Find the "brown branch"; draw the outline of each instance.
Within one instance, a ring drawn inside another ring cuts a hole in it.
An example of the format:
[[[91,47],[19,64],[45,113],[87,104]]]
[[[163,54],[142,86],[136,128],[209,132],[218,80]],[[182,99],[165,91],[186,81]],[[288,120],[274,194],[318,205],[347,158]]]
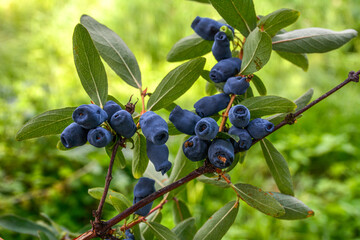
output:
[[[229,111],[232,105],[234,100],[235,100],[236,95],[234,94],[232,94],[228,105],[225,111],[224,113],[223,111],[222,117],[222,121],[219,127],[219,132],[222,132],[228,116]]]

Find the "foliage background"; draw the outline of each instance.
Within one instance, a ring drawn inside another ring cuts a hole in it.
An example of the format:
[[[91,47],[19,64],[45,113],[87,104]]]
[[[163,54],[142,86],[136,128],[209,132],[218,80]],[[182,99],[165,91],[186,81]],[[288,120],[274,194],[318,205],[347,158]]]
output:
[[[87,194],[87,188],[103,187],[108,159],[103,150],[86,146],[65,153],[56,149],[57,136],[18,142],[13,137],[23,124],[32,117],[46,110],[88,103],[89,99],[83,91],[74,66],[72,52],[72,32],[81,15],[86,13],[111,28],[120,35],[134,53],[139,63],[143,78],[143,85],[153,90],[167,72],[179,64],[165,62],[166,54],[177,40],[192,33],[191,22],[196,16],[220,18],[210,5],[183,0],[129,1],[122,0],[60,1],[38,0],[20,1],[0,0],[0,178],[0,214],[12,213],[34,220],[42,219],[38,213],[43,212],[74,233],[87,224],[98,202]],[[360,239],[360,179],[359,148],[360,90],[359,85],[351,84],[335,95],[306,113],[295,125],[285,127],[269,138],[288,160],[294,183],[296,196],[315,211],[315,217],[299,221],[289,221],[277,220],[262,214],[242,203],[236,222],[223,239]],[[268,94],[279,95],[293,100],[310,88],[314,88],[314,99],[345,79],[349,70],[359,70],[360,40],[356,38],[341,48],[330,53],[309,55],[310,67],[306,73],[275,55],[259,74],[268,88]],[[301,11],[300,19],[288,29],[311,27],[321,27],[336,30],[351,28],[360,31],[360,6],[356,0],[287,1],[283,0],[263,1],[254,1],[257,14],[265,15],[279,8],[292,8]],[[231,190],[223,190],[194,181],[179,196],[188,203],[199,227],[219,208],[235,198]],[[274,190],[275,185],[260,151],[260,146],[256,145],[250,151],[244,164],[237,166],[231,174],[233,180],[249,183],[267,190]],[[131,151],[125,153],[129,162],[126,170],[115,170],[114,179],[111,187],[132,198],[132,189],[135,183],[131,175]],[[138,91],[123,83],[108,67],[109,93],[126,103],[131,93],[138,99]],[[191,109],[196,100],[205,95],[205,81],[200,78],[190,90],[176,102],[184,108]],[[168,203],[163,210],[163,224],[173,227],[171,208],[172,203]],[[172,137],[168,144],[173,160],[182,137]],[[0,237],[7,239],[33,239],[28,236],[22,236],[0,229]],[[209,53],[206,69],[210,69],[216,62]],[[116,214],[109,207],[105,207],[105,216],[110,217]],[[162,115],[166,118],[169,113],[163,110]]]

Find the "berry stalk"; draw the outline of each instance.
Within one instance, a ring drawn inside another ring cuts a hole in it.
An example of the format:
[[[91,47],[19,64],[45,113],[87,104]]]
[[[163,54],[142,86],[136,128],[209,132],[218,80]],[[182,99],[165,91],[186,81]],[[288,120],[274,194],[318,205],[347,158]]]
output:
[[[230,101],[225,111],[222,115],[222,119],[221,123],[219,127],[219,132],[222,132],[228,116],[228,114],[232,105],[234,100],[235,100],[236,95],[234,94],[232,94],[230,100]]]

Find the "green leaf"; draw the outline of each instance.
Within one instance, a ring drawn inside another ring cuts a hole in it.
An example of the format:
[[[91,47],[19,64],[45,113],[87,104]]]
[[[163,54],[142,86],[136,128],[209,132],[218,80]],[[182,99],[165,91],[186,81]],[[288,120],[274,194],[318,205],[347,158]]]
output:
[[[66,108],[56,109],[48,111],[36,116],[30,120],[17,132],[16,136],[16,140],[19,141],[34,138],[50,135],[60,134],[67,126],[73,122],[72,117],[73,111],[77,108],[73,107],[68,107]]]
[[[244,95],[245,99],[247,98],[251,98],[254,97],[253,90],[252,92],[252,88],[253,87],[249,86],[246,91]]]
[[[118,149],[115,156],[114,163],[115,165],[121,169],[124,169],[126,166],[126,160],[121,147],[118,147]],[[105,146],[105,150],[110,159],[111,159],[112,155],[112,153],[114,146],[115,142],[114,144],[107,144],[109,145]]]
[[[236,200],[228,203],[223,207],[212,215],[203,225],[198,231],[195,236],[193,240],[219,240],[223,237],[234,222],[238,212],[239,208],[239,204]]]
[[[145,240],[142,234],[141,233],[140,229],[139,224],[136,225],[132,227],[132,228],[134,236],[136,240]]]
[[[211,82],[206,82],[205,89],[205,93],[210,96],[215,94],[217,93],[217,89],[215,85],[216,84],[209,83]]]
[[[135,178],[140,178],[146,170],[149,160],[147,156],[146,149],[146,139],[144,135],[142,134],[135,134],[133,138],[134,140],[133,160],[132,161],[132,173]]]
[[[42,231],[38,231],[38,236],[40,240],[50,240],[50,238],[43,232]]]
[[[231,186],[223,179],[222,178],[219,180],[218,176],[210,177],[212,178],[208,177],[202,175],[196,178],[197,180],[206,184],[210,184],[221,188],[227,188]]]
[[[264,84],[260,78],[256,75],[253,75],[252,80],[251,78],[251,83],[253,83],[258,92],[261,96],[263,96],[267,95],[267,90]]]
[[[190,0],[188,1],[193,1],[201,3],[205,3],[209,4],[209,0]]]
[[[283,8],[275,11],[263,17],[259,20],[258,25],[259,28],[264,30],[265,31],[272,37],[280,30],[292,24],[297,20],[301,13],[295,10]]]
[[[178,135],[183,134],[183,133],[176,129],[176,128],[172,122],[167,122],[168,127],[168,131],[169,135],[173,136],[174,135]]]
[[[276,218],[290,220],[295,220],[307,218],[313,216],[314,216],[314,211],[312,210],[301,201],[292,196],[279,193],[275,192],[270,192],[273,198],[274,198],[283,206],[285,210],[285,214],[281,216],[280,216]]]
[[[192,216],[185,202],[179,199],[180,200],[174,201],[173,202],[173,206],[172,211],[174,219],[175,224],[178,224],[186,219],[191,217]]]
[[[128,208],[132,205],[129,201],[124,195],[120,194],[112,195],[110,192],[109,195],[109,199],[111,203],[118,213],[120,213],[127,209]]]
[[[155,222],[146,222],[146,223],[152,231],[155,236],[156,236],[158,240],[176,240],[180,239],[175,235],[175,233],[171,231],[171,230],[164,226],[159,223]]]
[[[82,24],[77,24],[74,31],[73,36],[73,52],[75,64],[82,86],[93,102],[101,107],[106,103],[108,91],[108,85],[106,73],[98,52],[86,28]]]
[[[170,104],[165,107],[165,111],[166,110],[170,112],[177,106],[177,104],[173,102],[173,103]]]
[[[250,110],[251,114],[251,118],[258,118],[267,115],[272,115],[270,114],[289,112],[293,111],[296,107],[295,103],[287,99],[281,97],[268,95],[269,96],[260,96],[246,99],[241,102],[241,104],[245,106]]]
[[[145,240],[151,240],[155,237],[154,236],[153,232],[147,224],[144,223],[140,225],[140,228]],[[162,219],[162,214],[160,210],[158,210],[154,212],[147,217],[147,221],[150,222],[155,222],[160,223]]]
[[[357,31],[350,29],[345,30],[340,32],[336,32],[328,29],[318,28],[308,28],[304,29],[300,29],[276,35],[272,38],[273,50],[297,53],[322,53],[330,51],[340,47],[349,41],[353,38],[357,36]]]
[[[239,152],[238,154],[240,159],[239,160],[240,164],[242,164],[245,160],[245,156],[246,158],[247,151],[243,151],[245,152]]]
[[[0,216],[0,227],[19,233],[32,235],[38,237],[38,233],[39,231],[44,233],[48,239],[52,240],[56,240],[57,239],[51,231],[44,226],[38,224],[21,217],[14,215],[4,215]]]
[[[279,56],[283,58],[297,66],[301,68],[305,71],[309,70],[308,69],[309,64],[307,56],[305,53],[295,53],[279,51],[275,51]]]
[[[262,151],[268,166],[273,177],[281,193],[294,196],[293,185],[291,176],[289,168],[287,163],[283,156],[277,150],[270,141],[266,139],[262,139],[260,143],[261,143],[261,145]]]
[[[201,75],[201,77],[205,80],[210,83],[214,83],[210,78],[210,71],[206,70],[203,70],[200,75]]]
[[[127,208],[131,206],[132,204],[124,195],[120,193],[113,190],[109,189],[106,197],[105,202],[111,205],[113,205],[113,203],[111,199],[110,200],[110,196],[114,199],[116,198],[117,200],[122,201],[123,204],[127,206]],[[94,188],[88,189],[88,194],[92,197],[98,200],[101,200],[104,190],[104,188],[100,187],[96,187],[98,188]]]
[[[216,136],[216,138],[226,139],[230,139],[231,137],[234,141],[238,142],[240,140],[239,136],[230,134],[226,132],[218,132]]]
[[[108,101],[112,100],[113,101],[119,105],[121,105],[119,106],[123,109],[125,109],[125,106],[124,105],[120,103],[121,102],[117,100],[114,96],[110,95],[108,95],[107,100]]]
[[[270,194],[256,187],[249,184],[246,184],[238,183],[234,185],[232,185],[233,187],[240,196],[243,201],[244,201],[250,206],[254,208],[267,215],[273,216],[274,217],[278,217],[285,214],[285,212],[284,208],[280,205],[278,201],[273,198]]]
[[[192,218],[187,218],[187,219],[181,222],[172,229],[173,232],[177,235],[180,240],[186,240],[193,239],[196,232],[195,223],[195,218],[191,217]]]
[[[128,84],[133,87],[141,89],[142,84],[141,81],[141,73],[136,59],[134,55],[125,43],[117,34],[107,27],[89,16],[83,15],[80,20],[80,21],[88,30],[93,40],[95,45],[99,52],[101,56],[114,71],[120,77]]]
[[[247,75],[255,72],[259,70],[267,63],[270,58],[272,50],[272,44],[270,36],[265,32],[259,30],[259,28],[255,28],[249,35],[245,42],[243,50],[244,52],[242,64],[240,74],[243,75]]]
[[[243,36],[247,37],[252,30],[256,28],[257,20],[253,2],[252,0],[210,0],[210,2],[217,11],[227,23],[233,27],[241,32]]]
[[[177,67],[168,73],[155,90],[150,97],[147,106],[148,110],[155,111],[167,106],[186,92],[194,83],[198,79],[203,68],[205,64],[206,60],[205,58],[196,58],[185,63]]]
[[[186,60],[194,58],[199,57],[211,51],[213,43],[213,41],[204,40],[199,36],[196,33],[181,39],[173,45],[167,56],[167,61],[172,62],[174,62]]]

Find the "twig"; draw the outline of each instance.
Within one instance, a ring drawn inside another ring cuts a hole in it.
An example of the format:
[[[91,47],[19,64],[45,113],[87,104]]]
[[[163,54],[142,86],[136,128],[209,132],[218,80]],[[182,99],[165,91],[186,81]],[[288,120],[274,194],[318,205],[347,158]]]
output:
[[[228,116],[229,111],[232,105],[234,100],[235,100],[236,95],[234,94],[232,94],[228,105],[225,111],[224,113],[223,111],[222,117],[222,121],[219,127],[219,132],[222,132]]]

